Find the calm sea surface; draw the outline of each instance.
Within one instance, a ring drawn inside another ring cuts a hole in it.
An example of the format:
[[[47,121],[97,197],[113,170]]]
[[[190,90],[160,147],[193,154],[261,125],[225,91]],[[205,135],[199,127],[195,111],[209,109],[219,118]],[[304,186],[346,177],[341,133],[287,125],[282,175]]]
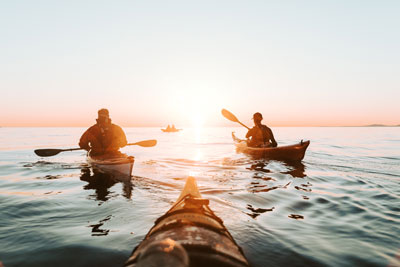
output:
[[[32,153],[35,148],[75,148],[84,128],[0,128],[0,261],[6,266],[120,266],[153,225],[155,220],[166,212],[178,196],[188,175],[195,176],[203,197],[210,199],[210,206],[221,219],[244,251],[252,266],[400,266],[400,127],[394,128],[272,128],[279,144],[291,144],[301,139],[312,140],[303,162],[294,166],[276,161],[253,160],[244,154],[237,154],[230,136],[232,131],[242,138],[246,132],[244,128],[220,128],[186,129],[178,133],[163,133],[157,128],[125,128],[129,143],[152,138],[157,139],[159,144],[154,148],[127,147],[122,150],[136,158],[131,181],[120,182],[104,177],[97,178],[90,174],[83,151],[65,152],[53,157],[41,158]]]

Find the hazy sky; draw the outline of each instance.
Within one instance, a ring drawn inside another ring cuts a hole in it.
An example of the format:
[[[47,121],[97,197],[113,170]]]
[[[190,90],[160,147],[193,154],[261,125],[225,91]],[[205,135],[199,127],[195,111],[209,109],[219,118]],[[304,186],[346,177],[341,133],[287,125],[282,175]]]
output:
[[[163,126],[173,123],[178,126],[198,124],[211,125],[233,125],[219,114],[222,107],[228,109],[244,122],[251,125],[251,115],[257,111],[264,113],[264,123],[271,126],[360,125],[376,123],[400,125],[400,1],[337,0],[333,1],[217,1],[162,0],[90,1],[15,1],[0,1],[0,126],[88,126],[94,123],[99,108],[107,107],[114,122],[123,126]]]

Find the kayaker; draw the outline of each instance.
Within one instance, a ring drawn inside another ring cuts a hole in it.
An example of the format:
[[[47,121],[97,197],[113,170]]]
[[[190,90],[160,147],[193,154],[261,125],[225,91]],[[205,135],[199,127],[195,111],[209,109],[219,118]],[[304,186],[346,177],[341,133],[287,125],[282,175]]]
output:
[[[96,119],[97,123],[89,128],[85,132],[80,139],[79,146],[84,149],[91,152],[90,153],[91,156],[98,156],[108,154],[120,154],[119,149],[127,145],[127,141],[126,136],[124,132],[121,127],[112,123],[107,109],[100,109],[98,112],[98,118]]]
[[[257,112],[258,113],[254,113],[253,118],[255,126],[251,129],[250,129],[246,135],[248,146],[253,147],[277,147],[277,143],[275,139],[271,129],[265,125],[261,124],[261,122],[263,118],[261,113]]]

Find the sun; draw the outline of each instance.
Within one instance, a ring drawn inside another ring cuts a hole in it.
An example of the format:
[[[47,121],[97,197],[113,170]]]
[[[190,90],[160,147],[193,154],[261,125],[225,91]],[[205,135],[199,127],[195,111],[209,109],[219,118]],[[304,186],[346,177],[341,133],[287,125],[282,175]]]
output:
[[[210,114],[209,108],[206,102],[201,95],[191,95],[186,97],[185,96],[185,100],[180,102],[179,109],[183,120],[186,121],[187,126],[191,127],[196,129],[204,127]]]
[[[228,101],[227,97],[223,90],[204,83],[205,84],[185,84],[185,88],[180,88],[180,90],[173,88],[165,93],[165,97],[164,102],[169,104],[170,113],[176,114],[176,120],[184,127],[188,127],[198,129],[206,127],[206,126],[215,125],[219,118],[220,114],[221,106]]]
[[[204,114],[203,114],[198,111],[194,113],[193,114],[191,117],[192,118],[191,122],[191,126],[196,129],[199,129],[204,127],[205,122],[205,118]]]

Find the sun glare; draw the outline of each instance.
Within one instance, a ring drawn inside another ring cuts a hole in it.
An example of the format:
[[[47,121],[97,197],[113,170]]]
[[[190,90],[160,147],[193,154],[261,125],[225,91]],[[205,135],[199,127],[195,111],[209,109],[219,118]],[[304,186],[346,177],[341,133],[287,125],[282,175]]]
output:
[[[203,84],[193,83],[189,83],[172,85],[164,91],[162,96],[164,100],[162,103],[166,104],[165,109],[167,118],[166,122],[174,121],[178,125],[183,128],[190,128],[198,130],[207,126],[215,125],[221,119],[220,111],[222,106],[228,101],[225,93],[225,88],[217,88],[210,82],[203,81]]]
[[[202,88],[202,89],[188,91],[184,94],[180,94],[179,97],[180,100],[178,104],[181,111],[180,113],[183,115],[183,119],[193,128],[202,128],[208,123],[212,120],[215,115],[215,111],[220,109],[221,102],[219,97],[214,92],[210,92],[210,90],[206,90]]]
[[[192,124],[191,126],[196,129],[199,129],[203,127],[205,122],[205,118],[204,115],[199,112],[196,112],[191,116],[192,120]]]

